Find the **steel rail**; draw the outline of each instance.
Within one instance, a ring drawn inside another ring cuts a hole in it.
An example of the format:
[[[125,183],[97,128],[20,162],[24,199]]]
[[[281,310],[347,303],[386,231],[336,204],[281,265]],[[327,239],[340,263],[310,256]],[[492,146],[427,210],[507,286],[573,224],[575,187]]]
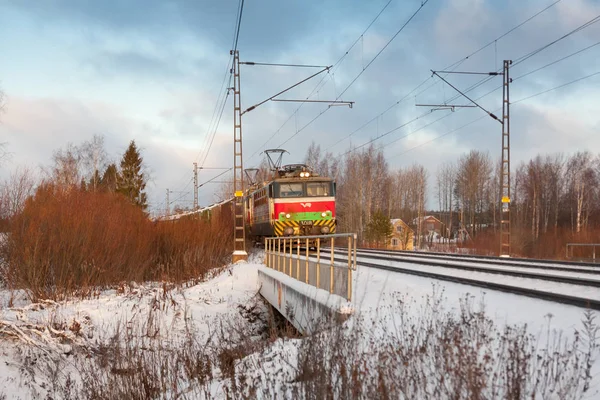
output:
[[[461,258],[459,257],[503,261],[512,261],[516,263],[522,263],[526,264],[531,263],[540,263],[549,264],[568,265],[576,266],[595,267],[600,271],[600,263],[592,263],[567,261],[536,259],[526,258],[508,258],[495,256],[473,255],[458,254],[454,253],[430,252],[419,252],[400,250],[387,250],[385,251],[396,252],[403,254],[421,254],[443,256],[454,257]],[[359,249],[362,250],[370,250],[368,249]]]
[[[450,253],[428,252],[419,252],[396,250],[384,250],[359,248],[358,252],[380,254],[397,254],[397,257],[409,257],[429,259],[446,259],[450,261],[455,261],[473,262],[511,267],[517,267],[557,271],[583,273],[591,274],[595,275],[600,274],[600,264],[585,263],[565,262],[551,260],[504,258],[491,256],[465,255]],[[551,265],[557,265],[552,267],[536,264],[541,263]],[[590,267],[596,269],[582,269],[576,267]],[[559,265],[565,265],[563,268]]]
[[[541,280],[585,286],[600,287],[600,280],[589,280],[582,278],[567,276],[548,275],[521,271],[514,271],[502,269],[496,269],[485,267],[479,267],[471,265],[449,264],[439,261],[413,259],[408,257],[388,256],[378,255],[357,251],[357,256],[385,261],[402,261],[414,264],[427,265],[452,269],[464,270],[474,272],[492,273],[493,274],[518,277]],[[454,263],[460,261],[449,260]],[[470,263],[471,261],[465,261]]]
[[[402,273],[452,282],[506,292],[519,295],[551,301],[600,311],[600,300],[589,299],[570,295],[534,289],[527,288],[505,284],[455,276],[426,271],[404,268],[400,266],[389,266],[357,260],[356,265],[394,272],[398,273]],[[431,263],[423,262],[411,262],[417,264],[432,265]],[[544,276],[537,275],[535,279],[544,280]],[[336,258],[333,261],[344,262],[344,259]],[[397,259],[389,258],[386,261],[398,261]],[[564,284],[570,282],[560,281]]]
[[[396,272],[432,278],[485,288],[546,300],[600,311],[600,301],[592,299],[588,299],[574,296],[515,286],[466,278],[447,275],[424,271],[388,266],[372,263],[357,261],[357,265]]]

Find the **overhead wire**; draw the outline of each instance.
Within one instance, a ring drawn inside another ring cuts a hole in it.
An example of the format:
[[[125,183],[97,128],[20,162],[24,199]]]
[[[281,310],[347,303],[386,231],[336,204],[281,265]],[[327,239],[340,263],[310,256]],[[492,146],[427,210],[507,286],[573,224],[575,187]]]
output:
[[[336,100],[340,99],[343,95],[362,75],[369,67],[383,52],[391,43],[405,28],[416,16],[430,0],[423,0],[421,4],[416,10],[409,18],[400,28],[388,41],[380,50],[359,73],[346,87],[335,99]],[[315,117],[302,127],[294,134],[287,139],[278,146],[279,147],[283,146],[305,129],[309,126],[317,119],[328,111],[330,108],[328,107],[323,110]]]
[[[319,91],[316,89],[322,88],[321,84],[324,82],[327,76],[332,76],[350,52],[367,32],[379,18],[388,7],[393,0],[388,0],[388,1],[379,12],[371,21],[369,24],[361,34],[344,53],[333,65],[330,74],[323,76],[306,98],[307,101],[314,93]],[[302,102],[296,109],[270,137],[254,152],[250,155],[249,160],[253,158],[257,154],[278,134],[281,130],[299,111],[306,103]]]
[[[233,66],[233,61],[234,55],[237,50],[241,26],[244,4],[244,0],[240,0],[240,5],[238,10],[238,14],[236,19],[237,23],[234,29],[234,38],[232,44],[232,49],[227,67],[221,88],[221,92],[223,92],[224,83],[228,73],[229,75],[229,80],[227,86],[225,93],[224,91],[225,96],[221,104],[217,120],[213,127],[208,144],[204,153],[204,156],[200,165],[203,166],[209,154],[221,121],[228,98],[230,94],[230,88],[233,75],[231,69]]]
[[[204,144],[195,159],[196,162],[200,159],[200,169],[202,169],[210,152],[227,103],[227,100],[230,94],[229,88],[231,84],[232,77],[231,70],[233,58],[233,52],[228,60],[223,78],[211,120],[206,132]],[[244,3],[244,0],[240,0],[236,17],[236,21],[232,43],[232,46],[234,53],[237,49],[240,34]],[[184,191],[189,187],[193,180],[193,177],[183,188]],[[229,76],[229,80],[227,84],[227,88],[224,92],[225,84],[228,74]]]
[[[594,76],[600,75],[600,71],[596,72],[576,79],[571,81],[549,89],[533,94],[517,100],[510,103],[513,105],[530,99],[564,87],[568,86],[586,79],[588,79]],[[488,116],[484,114],[476,119],[469,122],[457,128],[455,128],[445,133],[420,144],[406,150],[394,156],[397,157],[405,154],[413,150],[423,146],[441,138],[449,135],[455,132],[473,124],[487,117]],[[498,108],[493,111],[497,112],[501,110],[501,108]]]
[[[561,37],[518,58],[519,64],[529,59],[534,55],[544,50],[575,33],[580,31],[590,26],[594,23],[600,21],[600,15],[574,29]],[[411,120],[400,125],[360,145],[355,147],[348,151],[341,154],[343,156],[366,146],[426,116],[431,112],[426,112],[416,117]],[[594,47],[600,43],[599,42],[561,58],[518,77],[512,80],[516,80],[539,71],[582,52]],[[467,93],[492,80],[495,76],[491,75],[472,85],[462,92]],[[488,95],[501,88],[500,86],[493,89],[477,99],[478,100]],[[426,127],[453,114],[449,113],[422,128]],[[450,102],[462,97],[458,94],[448,100]],[[405,135],[400,138],[401,139],[409,135]],[[387,144],[394,143],[394,141]],[[553,5],[557,3],[556,1]],[[411,132],[411,134],[416,132]]]
[[[493,40],[482,46],[468,55],[445,67],[444,70],[454,70],[467,60],[498,41],[502,39],[517,29],[521,27],[549,9],[562,1],[563,0],[557,0],[529,17]],[[343,141],[349,138],[359,131],[387,113],[407,99],[416,91],[433,78],[430,76],[405,95],[382,112],[368,121],[334,144],[328,147],[327,150],[337,145]],[[475,84],[466,90],[472,90],[486,83],[494,77],[486,77],[480,82]],[[437,84],[437,82],[435,82],[414,96],[417,97]],[[449,102],[456,100],[459,96],[455,96],[447,101]]]

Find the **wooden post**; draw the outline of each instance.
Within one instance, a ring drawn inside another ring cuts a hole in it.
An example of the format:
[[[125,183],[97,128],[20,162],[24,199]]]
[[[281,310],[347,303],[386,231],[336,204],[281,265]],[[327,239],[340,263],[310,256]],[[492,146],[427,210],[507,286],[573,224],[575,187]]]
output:
[[[306,242],[306,256],[305,275],[305,283],[309,284],[309,240],[307,237]]]
[[[297,252],[296,275],[296,279],[299,280],[299,276],[300,260],[300,240],[298,236],[297,241]]]
[[[317,258],[316,275],[317,273],[316,280],[316,284],[317,288],[320,288],[320,238],[318,238],[317,241],[317,248],[316,246],[317,252]]]
[[[329,289],[330,293],[333,293],[334,287],[334,281],[333,283],[334,277],[334,239],[332,236],[331,240],[330,257],[330,263],[331,261],[330,268],[330,287]]]

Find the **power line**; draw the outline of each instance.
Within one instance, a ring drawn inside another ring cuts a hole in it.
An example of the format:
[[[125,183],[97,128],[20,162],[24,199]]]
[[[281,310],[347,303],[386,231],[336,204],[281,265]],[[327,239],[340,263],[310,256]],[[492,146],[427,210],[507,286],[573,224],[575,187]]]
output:
[[[534,70],[519,76],[513,79],[513,80],[517,80],[546,68],[564,60],[565,60],[573,56],[581,53],[594,47],[599,45],[600,41],[593,44],[566,56],[549,63]]]
[[[530,99],[550,92],[556,90],[560,89],[573,84],[595,76],[600,75],[600,71],[593,73],[549,89],[533,94],[510,103],[513,105]],[[457,128],[451,130],[430,140],[413,147],[402,152],[393,157],[397,157],[405,154],[415,149],[423,146],[441,138],[449,135],[455,132],[486,118],[486,115],[482,115],[476,119],[469,122]],[[493,111],[496,112],[502,109],[498,108]],[[418,130],[423,129],[419,128]],[[387,144],[394,143],[392,142]]]
[[[456,68],[470,58],[508,35],[514,31],[532,20],[541,14],[557,4],[563,0],[557,0],[552,3],[523,21],[498,37],[466,56],[444,68],[446,70]],[[381,117],[400,104],[426,83],[433,78],[430,76],[401,98],[382,112],[368,121],[345,137],[326,149],[329,149],[349,138],[369,124]],[[494,77],[488,77],[465,90],[468,92],[486,83]],[[420,95],[437,84],[438,83],[434,83],[415,95],[415,97]],[[460,96],[455,96],[448,101],[455,101]],[[424,114],[417,118],[417,119],[425,115]]]
[[[426,112],[416,117],[411,120],[400,125],[368,141],[345,152],[340,154],[341,157],[362,148],[414,122],[430,114],[430,112]],[[441,117],[402,136],[390,142],[386,143],[387,146],[407,137],[448,117],[455,113],[447,113]],[[529,98],[534,97],[571,84],[598,74],[598,73],[592,74],[567,83],[563,85],[536,94],[529,97]],[[476,102],[503,87],[502,84],[475,99]],[[547,65],[548,66],[557,62],[568,58],[573,55],[580,53],[585,50],[594,46],[589,46],[586,48]],[[529,75],[542,69],[543,68],[539,68],[514,79],[515,80],[527,75]],[[527,99],[522,99],[510,103],[512,104],[518,103]],[[473,87],[464,91],[466,92],[474,89]],[[502,108],[491,111],[496,112]]]
[[[244,4],[244,0],[241,0],[241,2],[238,19],[237,26],[237,30],[235,38],[234,46],[233,48],[234,52],[237,51],[238,41],[240,32],[241,24],[242,17]]]
[[[513,67],[523,62],[539,53],[553,45],[570,36],[592,25],[600,20],[600,15],[597,16],[564,35],[553,41],[525,55],[514,61]]]
[[[512,102],[512,104],[514,104],[530,99],[549,92],[565,87],[578,82],[592,77],[600,74],[600,71],[596,72],[588,75],[571,81],[561,85],[555,87],[526,97]]]
[[[380,50],[371,60],[359,73],[346,87],[336,98],[336,100],[340,99],[343,94],[350,88],[369,67],[383,52],[391,43],[395,39],[423,8],[427,4],[429,0],[424,0],[418,8],[383,47]],[[294,134],[286,140],[276,147],[280,148],[288,142],[311,124],[322,115],[331,108],[326,108],[319,114],[300,129]]]
[[[222,104],[218,119],[217,120],[203,159],[200,165],[203,166],[208,156],[218,129],[229,95],[229,88],[231,85],[232,76],[231,70],[228,62],[229,81],[227,87],[226,94]],[[241,27],[242,15],[243,17],[244,0],[240,0],[239,11],[237,17],[237,21],[235,31],[235,38],[233,42],[233,52],[231,52],[230,60],[231,64],[233,59],[233,55],[237,51],[238,43]],[[221,90],[223,90],[223,86],[222,84]]]
[[[346,51],[333,65],[333,69],[332,74],[334,73],[351,51],[372,26],[379,18],[387,8],[393,0],[388,0],[388,1],[379,12],[373,19],[362,33],[352,44]],[[301,103],[296,109],[280,127],[269,137],[265,143],[258,148],[255,152],[251,154],[250,159],[260,152],[260,150],[264,148],[270,140],[272,140],[291,119],[295,116],[305,103]],[[321,85],[325,78],[325,75],[317,84],[313,90],[309,94],[305,99],[309,99]]]
[[[330,73],[333,74],[356,45],[367,32],[379,18],[387,8],[393,0],[388,0],[388,1],[374,18],[372,19],[370,24],[366,27],[362,34],[356,38],[356,39],[348,49],[333,65],[333,71]],[[260,146],[255,152],[250,155],[250,159],[260,152],[260,150],[264,148],[281,130],[300,110],[305,103],[303,101],[296,109],[267,140],[267,141]],[[318,92],[317,88],[322,87],[321,84],[325,79],[325,75],[319,82],[308,95],[306,98],[307,100],[317,91]]]

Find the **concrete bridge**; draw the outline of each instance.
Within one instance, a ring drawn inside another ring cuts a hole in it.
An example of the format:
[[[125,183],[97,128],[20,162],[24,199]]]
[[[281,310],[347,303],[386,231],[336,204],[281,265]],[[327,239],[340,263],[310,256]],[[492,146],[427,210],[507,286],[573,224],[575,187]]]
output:
[[[308,334],[334,323],[343,321],[353,314],[354,310],[351,302],[353,295],[352,275],[356,268],[356,234],[333,234],[335,235],[266,238],[264,266],[259,267],[258,274],[261,295],[286,318],[295,327],[304,334]]]

